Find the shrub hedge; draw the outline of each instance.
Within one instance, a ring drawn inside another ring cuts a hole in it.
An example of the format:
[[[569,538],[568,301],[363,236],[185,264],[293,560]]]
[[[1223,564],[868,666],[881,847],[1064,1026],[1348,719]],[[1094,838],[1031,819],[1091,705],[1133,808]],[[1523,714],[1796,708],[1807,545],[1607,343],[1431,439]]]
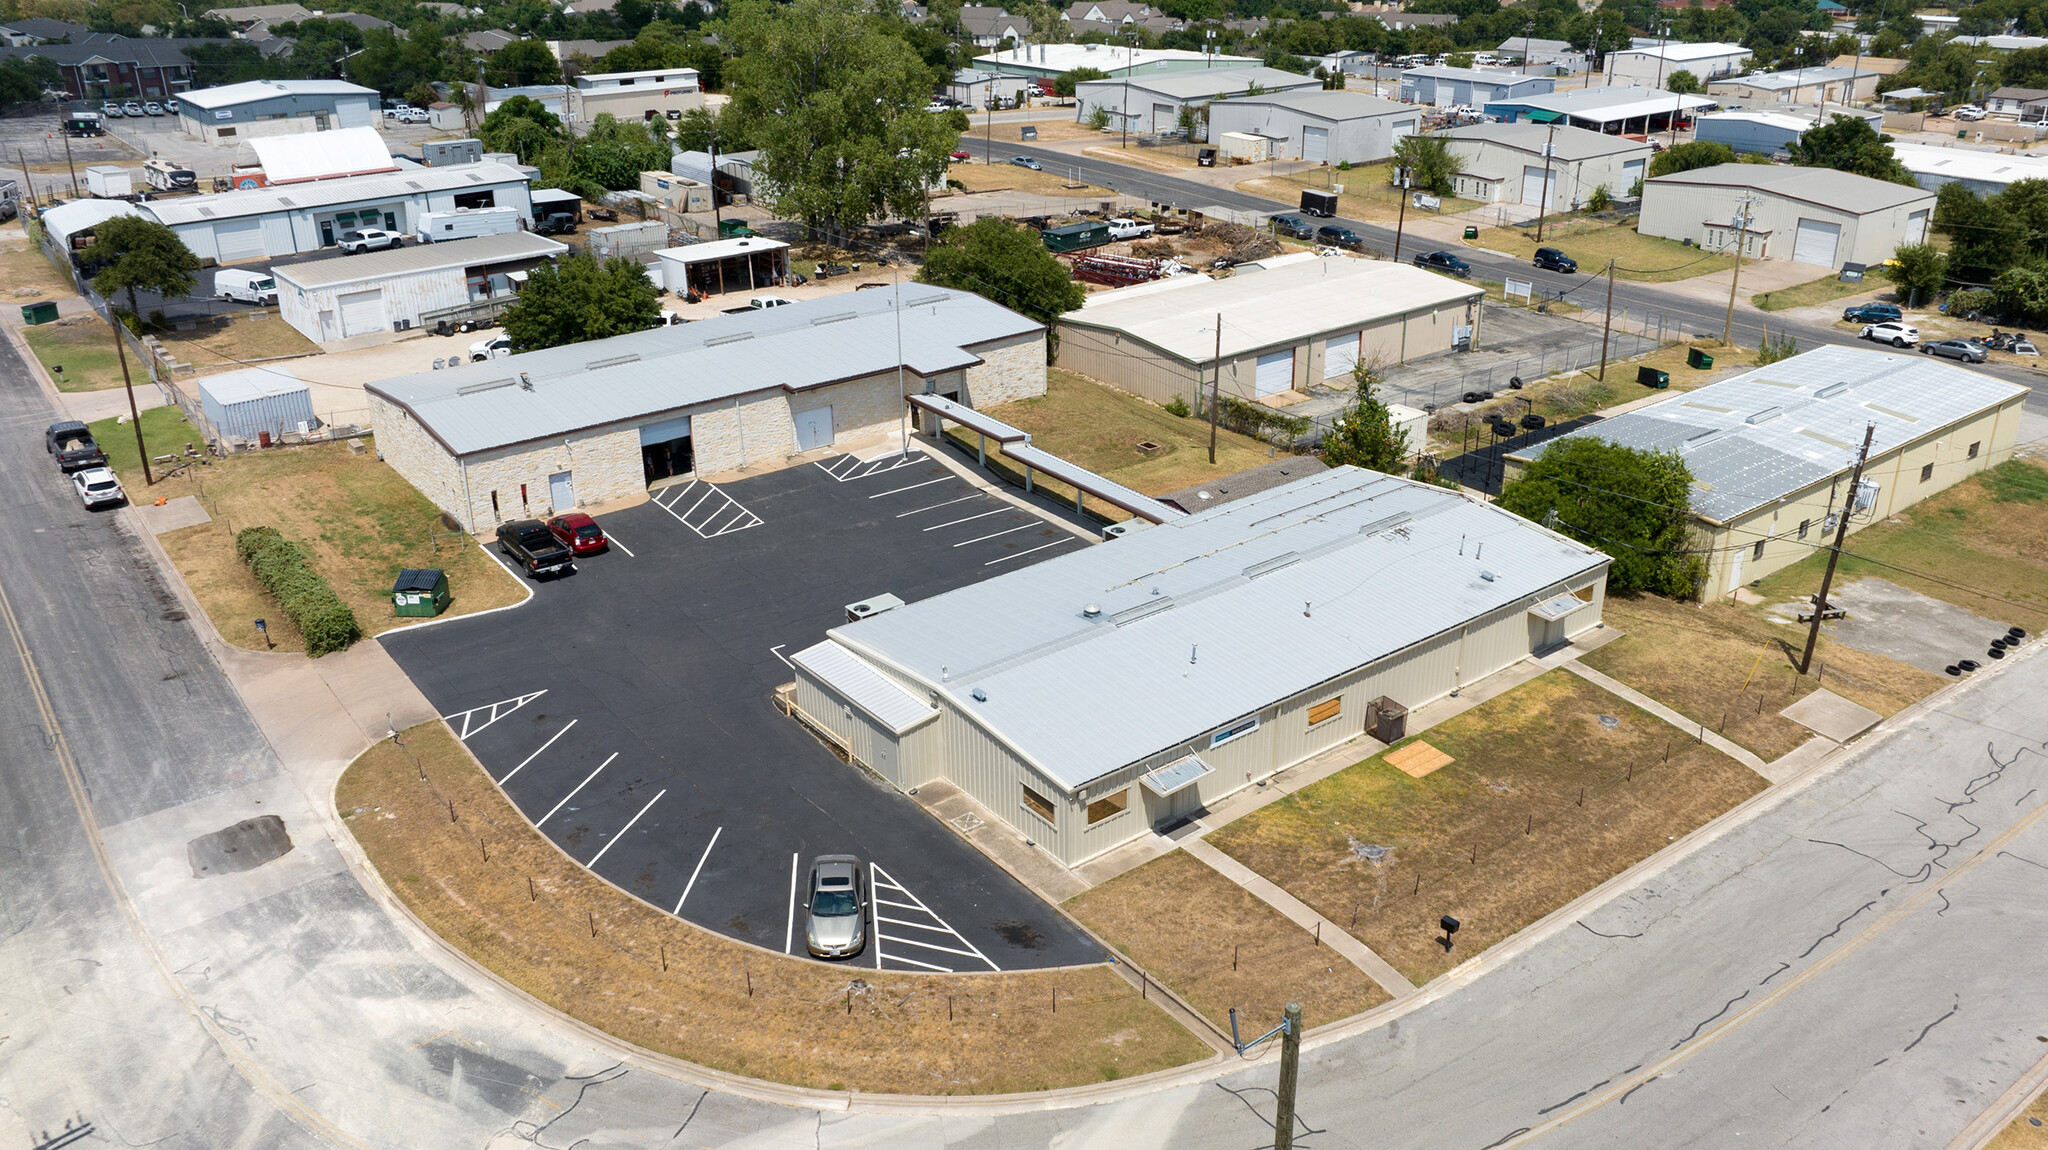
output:
[[[305,640],[308,655],[315,657],[346,649],[362,636],[361,628],[351,609],[341,601],[324,579],[312,570],[302,547],[283,538],[275,528],[261,526],[244,529],[236,534],[236,553],[277,600],[285,614]]]

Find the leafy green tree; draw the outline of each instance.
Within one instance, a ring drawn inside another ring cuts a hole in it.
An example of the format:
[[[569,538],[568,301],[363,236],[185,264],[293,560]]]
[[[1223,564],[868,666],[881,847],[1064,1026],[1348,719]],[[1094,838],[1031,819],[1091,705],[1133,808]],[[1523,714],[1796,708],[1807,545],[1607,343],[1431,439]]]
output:
[[[1909,301],[1932,301],[1946,285],[1948,270],[1948,256],[1931,243],[1902,244],[1894,251],[1893,262],[1884,266],[1883,274],[1893,282],[1902,298]]]
[[[526,351],[598,339],[652,328],[660,320],[658,292],[637,263],[617,256],[601,263],[587,254],[576,254],[534,269],[503,319],[503,327],[515,350]]]
[[[1321,460],[1330,467],[1350,465],[1395,475],[1410,452],[1406,430],[1395,425],[1387,405],[1376,393],[1379,374],[1373,365],[1360,361],[1353,369],[1357,398],[1354,406],[1339,416],[1321,442]]]
[[[1080,308],[1085,298],[1085,288],[1073,280],[1067,267],[1047,250],[1038,231],[992,215],[951,233],[931,249],[919,280],[977,294],[1052,328],[1061,314]]]
[[[505,45],[492,56],[485,69],[486,83],[493,87],[513,87],[535,85],[560,84],[563,79],[560,65],[543,41],[532,39],[521,39]]]
[[[44,91],[61,89],[61,75],[56,63],[38,55],[0,60],[0,109],[18,104],[39,102]]]
[[[1712,141],[1692,141],[1674,146],[1653,157],[1649,163],[1648,174],[1652,178],[1669,174],[1716,166],[1736,162],[1735,152],[1726,145]]]
[[[1672,72],[1667,78],[1664,86],[1666,90],[1675,94],[1690,94],[1700,92],[1702,87],[1697,77],[1688,70],[1681,69]]]
[[[942,183],[957,138],[946,119],[925,111],[938,76],[860,0],[738,0],[721,25],[721,37],[739,54],[729,67],[733,96],[727,110],[760,150],[755,169],[757,192],[781,216],[798,219],[814,230],[848,231],[884,215],[919,216],[931,187]]]
[[[139,216],[118,216],[96,225],[93,243],[80,253],[81,263],[102,268],[92,279],[94,288],[103,296],[126,292],[131,314],[140,315],[136,291],[145,288],[167,298],[187,295],[194,289],[200,262],[170,227]]]
[[[666,138],[666,121],[661,119],[646,122],[620,121],[607,112],[598,116],[588,133],[572,145],[572,162],[578,171],[608,189],[614,190],[638,187],[641,171],[668,170],[672,150]]]
[[[1837,114],[1827,124],[1807,130],[1799,139],[1788,142],[1786,147],[1795,165],[1832,168],[1875,179],[1906,185],[1917,185],[1914,176],[1893,154],[1889,136],[1881,136],[1863,119]]]
[[[1692,542],[1689,504],[1692,476],[1681,454],[1647,451],[1614,445],[1589,434],[1569,436],[1552,442],[1521,476],[1503,486],[1499,506],[1601,550],[1614,559],[1607,578],[1610,590],[1647,592],[1675,598],[1693,597],[1705,572],[1705,563]]]
[[[2025,317],[2030,321],[2048,315],[2048,269],[2037,263],[2011,266],[1999,273],[1992,284],[1992,292],[1999,310],[2007,316]]]
[[[1393,157],[1396,165],[1407,170],[1411,188],[1440,196],[1450,194],[1459,162],[1450,152],[1446,141],[1440,137],[1427,135],[1411,135],[1402,138],[1394,148]]]
[[[1052,89],[1055,95],[1066,98],[1070,98],[1076,95],[1078,82],[1107,79],[1110,75],[1105,71],[1090,67],[1080,67],[1059,74],[1053,78]]]
[[[479,131],[479,138],[488,150],[514,153],[524,162],[529,162],[549,146],[567,137],[560,120],[541,103],[527,96],[513,96],[485,117]]]
[[[267,60],[255,45],[244,40],[230,43],[192,43],[181,48],[192,62],[195,87],[210,87],[267,78],[295,78],[301,75],[290,59]]]

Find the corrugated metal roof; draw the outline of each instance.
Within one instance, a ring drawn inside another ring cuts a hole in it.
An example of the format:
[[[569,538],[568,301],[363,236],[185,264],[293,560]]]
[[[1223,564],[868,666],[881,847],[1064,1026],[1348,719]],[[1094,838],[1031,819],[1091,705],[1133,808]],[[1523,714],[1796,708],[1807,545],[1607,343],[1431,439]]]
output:
[[[366,388],[405,407],[452,452],[461,455],[667,412],[774,388],[794,390],[891,371],[901,364],[923,377],[980,363],[973,346],[1042,330],[1039,324],[972,294],[921,284],[904,284],[900,335],[894,309],[898,291],[855,292],[694,322],[382,381]]]
[[[1923,203],[1931,209],[1935,195],[1915,185],[1897,184],[1832,169],[1764,164],[1730,163],[1659,176],[1645,182],[1645,196],[1658,186],[1683,185],[1750,189],[1859,215],[1908,204]]]
[[[1857,68],[1829,66],[1767,73],[1720,77],[1709,82],[1709,88],[1720,85],[1741,85],[1776,91],[1864,77],[1877,77],[1878,73]]]
[[[1564,116],[1605,123],[1714,106],[1717,102],[1709,97],[1668,93],[1638,85],[1577,89],[1541,95],[1513,97],[1487,103],[1488,109],[1498,105],[1509,108],[1522,107],[1551,111]]]
[[[1148,76],[1142,75],[1143,61],[1141,51],[1139,63],[1140,72],[1132,75],[1127,86],[1135,91],[1182,100],[1204,99],[1229,93],[1246,91],[1255,83],[1270,92],[1321,88],[1321,82],[1310,77],[1266,67],[1218,68],[1166,73]],[[1081,81],[1079,88],[1105,92],[1113,90],[1120,92],[1125,86],[1125,80]],[[1112,66],[1122,68],[1123,54],[1119,51]]]
[[[1470,141],[1492,143],[1541,157],[1546,144],[1551,144],[1553,157],[1560,160],[1574,161],[1620,153],[1638,152],[1647,157],[1654,151],[1648,143],[1619,136],[1567,126],[1552,129],[1534,124],[1516,123],[1482,123],[1435,134],[1449,141]]]
[[[438,191],[484,189],[527,184],[527,175],[516,168],[502,163],[482,162],[380,175],[352,177],[267,188],[154,200],[143,206],[162,223],[175,226],[334,205],[372,202]]]
[[[829,631],[834,641],[938,690],[1051,778],[1074,789],[1130,763],[1196,740],[1261,708],[1606,564],[1606,556],[1496,508],[1431,485],[1344,467]]]
[[[40,216],[40,223],[60,245],[68,248],[71,236],[94,228],[109,219],[121,216],[142,216],[142,210],[130,202],[110,199],[81,199],[47,209]]]
[[[1542,79],[1554,81],[1552,77],[1541,77],[1519,72],[1500,71],[1461,67],[1429,65],[1405,69],[1402,73],[1403,77],[1420,77],[1438,80],[1460,81],[1479,84],[1512,86],[1531,80]]]
[[[1230,106],[1267,106],[1281,108],[1317,118],[1337,122],[1370,118],[1383,115],[1417,111],[1413,106],[1359,92],[1306,90],[1272,95],[1239,97],[1218,102]]]
[[[308,391],[308,385],[284,366],[229,372],[201,378],[196,383],[202,393],[223,406],[253,400]]]
[[[366,126],[306,134],[255,137],[247,141],[270,184],[275,185],[328,178],[387,172],[397,168],[377,129]]]
[[[918,698],[840,646],[828,640],[791,655],[791,661],[826,683],[834,690],[899,736],[935,717],[939,710],[928,701]]]
[[[1477,286],[1409,266],[1382,261],[1332,257],[1309,262],[1266,267],[1255,274],[1199,283],[1171,292],[1145,291],[1097,293],[1085,308],[1064,314],[1061,324],[1119,331],[1192,363],[1212,363],[1217,355],[1213,322],[1219,311],[1223,317],[1222,355],[1228,358],[1326,333],[1353,329],[1408,312],[1442,306],[1459,306],[1483,293]]]
[[[1696,480],[1690,502],[1694,513],[1722,523],[1852,468],[1866,424],[1874,424],[1873,457],[2026,393],[2028,388],[1924,356],[1828,346],[1588,426],[1559,439],[1588,436],[1632,448],[1680,452]],[[1541,452],[1514,454],[1525,461]]]
[[[1667,61],[1688,61],[1727,55],[1750,56],[1751,51],[1738,44],[1716,42],[1672,43],[1661,45],[1619,49],[1613,55],[1641,55],[1652,59],[1661,58]]]
[[[657,257],[685,264],[709,261],[787,249],[790,245],[786,242],[759,236],[731,238],[660,250],[653,253]]]
[[[557,256],[569,250],[566,244],[524,231],[398,247],[360,255],[339,255],[303,263],[275,266],[270,270],[274,278],[301,287],[315,287],[446,268],[464,268],[545,256]]]
[[[1894,156],[1909,170],[1920,176],[1931,176],[2004,185],[2020,179],[2048,179],[2048,158],[1977,150],[1959,147],[1935,146],[1906,143],[1893,143]]]
[[[256,80],[197,90],[178,92],[177,97],[181,104],[207,110],[214,110],[262,100],[293,96],[356,95],[376,98],[377,90],[340,80]]]

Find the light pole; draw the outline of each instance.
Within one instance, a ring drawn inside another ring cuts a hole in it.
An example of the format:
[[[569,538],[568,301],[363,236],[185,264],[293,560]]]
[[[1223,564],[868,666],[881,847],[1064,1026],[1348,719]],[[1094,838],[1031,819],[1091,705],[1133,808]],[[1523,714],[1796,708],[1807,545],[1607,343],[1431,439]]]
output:
[[[1122,141],[1121,148],[1128,150],[1128,130],[1130,119],[1130,75],[1134,68],[1136,31],[1127,31],[1125,35],[1128,43],[1127,62],[1120,118],[1122,123]]]
[[[1544,220],[1549,208],[1551,177],[1555,134],[1557,127],[1557,121],[1553,121],[1543,151],[1545,160],[1543,185],[1538,207],[1536,239],[1539,244],[1542,239]]]

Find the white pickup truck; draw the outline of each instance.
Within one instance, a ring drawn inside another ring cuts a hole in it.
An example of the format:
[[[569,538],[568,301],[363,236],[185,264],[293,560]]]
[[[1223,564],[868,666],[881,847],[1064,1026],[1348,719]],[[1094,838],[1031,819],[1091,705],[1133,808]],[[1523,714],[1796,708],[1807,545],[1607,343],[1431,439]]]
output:
[[[1144,238],[1154,234],[1154,225],[1131,218],[1116,218],[1108,221],[1109,234],[1113,240],[1128,240]]]

